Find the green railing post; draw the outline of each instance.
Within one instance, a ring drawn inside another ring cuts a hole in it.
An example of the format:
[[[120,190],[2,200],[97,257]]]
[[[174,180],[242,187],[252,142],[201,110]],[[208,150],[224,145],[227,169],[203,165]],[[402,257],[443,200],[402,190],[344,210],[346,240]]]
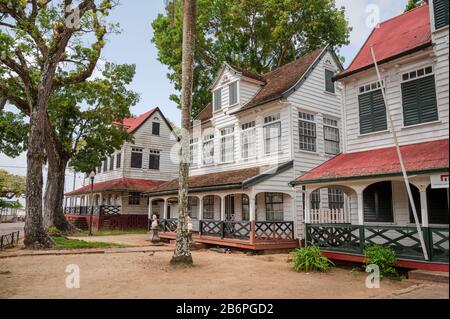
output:
[[[424,240],[425,244],[425,247],[427,251],[429,258],[430,261],[433,261],[433,236],[432,232],[429,227],[423,227],[422,230]]]
[[[305,224],[305,247],[308,246],[308,242],[309,244],[311,239],[309,231],[310,227],[310,225],[309,224]]]
[[[359,230],[359,234],[360,246],[360,251],[361,255],[364,255],[365,237],[365,230],[364,225],[360,225],[358,226]]]

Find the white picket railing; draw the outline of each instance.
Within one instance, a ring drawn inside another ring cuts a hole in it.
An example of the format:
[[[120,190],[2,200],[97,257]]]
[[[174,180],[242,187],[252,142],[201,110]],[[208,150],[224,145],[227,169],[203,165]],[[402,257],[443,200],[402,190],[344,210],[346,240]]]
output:
[[[310,209],[310,224],[333,224],[350,223],[350,219],[345,209],[334,209],[323,208],[319,209]]]

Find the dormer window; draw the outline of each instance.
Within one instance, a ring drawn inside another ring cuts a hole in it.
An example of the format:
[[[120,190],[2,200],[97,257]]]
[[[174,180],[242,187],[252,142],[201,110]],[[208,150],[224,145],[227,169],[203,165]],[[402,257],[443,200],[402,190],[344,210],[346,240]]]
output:
[[[232,83],[229,86],[229,105],[232,106],[238,103],[238,83],[237,81]]]
[[[214,111],[218,111],[221,110],[222,106],[222,93],[221,89],[218,89],[214,91],[213,96]]]

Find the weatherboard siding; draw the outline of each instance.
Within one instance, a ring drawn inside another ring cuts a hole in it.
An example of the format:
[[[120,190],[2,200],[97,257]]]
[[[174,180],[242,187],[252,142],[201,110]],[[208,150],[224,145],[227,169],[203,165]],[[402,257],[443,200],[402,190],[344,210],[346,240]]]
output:
[[[380,66],[381,73],[386,86],[386,94],[400,144],[410,144],[433,140],[448,138],[449,123],[448,66],[448,43],[436,43],[435,48],[426,50],[395,61],[391,63]],[[433,66],[435,76],[437,99],[437,104],[439,120],[435,122],[427,123],[404,128],[403,121],[402,93],[401,86],[403,73],[412,71],[428,66]],[[392,135],[390,131],[377,132],[360,135],[359,120],[359,105],[358,101],[359,87],[377,81],[376,72],[372,69],[345,79],[346,102],[345,106],[346,120],[346,138],[347,152],[354,152],[393,146]]]

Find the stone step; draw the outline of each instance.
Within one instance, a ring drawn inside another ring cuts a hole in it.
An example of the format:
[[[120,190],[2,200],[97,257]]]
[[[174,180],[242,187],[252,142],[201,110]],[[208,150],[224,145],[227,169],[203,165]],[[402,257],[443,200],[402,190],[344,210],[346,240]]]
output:
[[[408,272],[408,278],[410,279],[417,280],[430,281],[448,283],[449,281],[449,273],[447,272],[432,271],[426,270],[413,270]]]

